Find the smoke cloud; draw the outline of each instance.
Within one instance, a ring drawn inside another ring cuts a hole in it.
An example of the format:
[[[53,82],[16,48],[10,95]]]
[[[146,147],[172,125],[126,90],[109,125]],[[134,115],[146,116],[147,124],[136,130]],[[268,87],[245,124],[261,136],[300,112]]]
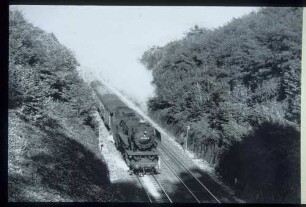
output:
[[[152,74],[141,65],[138,60],[146,50],[155,45],[162,46],[168,42],[173,40],[182,38],[185,32],[196,25],[208,28],[216,28],[224,24],[232,19],[248,13],[257,9],[248,7],[176,7],[106,6],[38,6],[20,5],[11,7],[19,9],[24,13],[26,19],[30,22],[48,32],[54,33],[58,40],[74,52],[84,74],[91,74],[95,77],[101,76],[114,87],[126,95],[144,110],[146,109],[146,103],[149,98],[154,96],[154,88],[151,83],[152,81]]]

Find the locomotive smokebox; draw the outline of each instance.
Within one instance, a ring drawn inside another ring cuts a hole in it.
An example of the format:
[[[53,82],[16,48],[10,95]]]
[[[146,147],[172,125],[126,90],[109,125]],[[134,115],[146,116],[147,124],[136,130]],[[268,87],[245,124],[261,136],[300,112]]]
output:
[[[154,134],[154,132],[152,128],[149,124],[145,123],[141,123],[136,127],[135,131],[136,131],[134,139],[135,140],[135,144],[141,149],[148,149],[152,147],[156,142],[156,138]]]

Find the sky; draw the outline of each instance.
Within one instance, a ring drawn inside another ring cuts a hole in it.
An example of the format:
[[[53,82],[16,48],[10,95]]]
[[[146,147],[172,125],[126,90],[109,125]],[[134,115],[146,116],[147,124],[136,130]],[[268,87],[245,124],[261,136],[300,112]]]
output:
[[[162,46],[173,40],[181,39],[187,31],[196,25],[210,29],[217,28],[227,23],[233,18],[240,17],[258,9],[254,7],[176,7],[140,6],[45,6],[19,5],[11,7],[16,8],[22,11],[26,19],[31,23],[50,33],[53,32],[60,42],[72,50],[81,66],[81,69],[86,73],[90,71],[95,74],[99,74],[116,88],[124,92],[135,100],[144,107],[147,100],[154,95],[154,88],[151,83],[153,74],[138,62],[143,53],[152,46]]]

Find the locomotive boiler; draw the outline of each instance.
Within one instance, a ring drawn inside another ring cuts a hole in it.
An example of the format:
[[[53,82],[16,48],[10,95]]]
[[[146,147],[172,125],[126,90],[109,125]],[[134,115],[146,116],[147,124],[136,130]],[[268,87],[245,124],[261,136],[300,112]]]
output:
[[[101,116],[106,127],[110,130],[113,135],[114,142],[116,147],[122,154],[125,161],[129,167],[131,172],[138,174],[155,173],[159,173],[159,153],[157,149],[158,142],[161,138],[160,133],[125,104],[114,94],[110,93],[99,81],[92,81],[91,86],[96,93],[97,97],[100,102],[98,108]]]

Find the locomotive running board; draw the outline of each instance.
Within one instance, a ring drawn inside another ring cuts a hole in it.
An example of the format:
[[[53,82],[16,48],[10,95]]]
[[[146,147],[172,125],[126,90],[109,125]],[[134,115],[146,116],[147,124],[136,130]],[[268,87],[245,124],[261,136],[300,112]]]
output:
[[[145,155],[143,156],[147,155],[151,155],[149,156],[153,155],[157,155],[156,156],[160,155],[160,152],[158,151],[149,151],[139,152],[139,151],[137,152],[129,150],[126,150],[126,153],[131,156],[140,156]]]

